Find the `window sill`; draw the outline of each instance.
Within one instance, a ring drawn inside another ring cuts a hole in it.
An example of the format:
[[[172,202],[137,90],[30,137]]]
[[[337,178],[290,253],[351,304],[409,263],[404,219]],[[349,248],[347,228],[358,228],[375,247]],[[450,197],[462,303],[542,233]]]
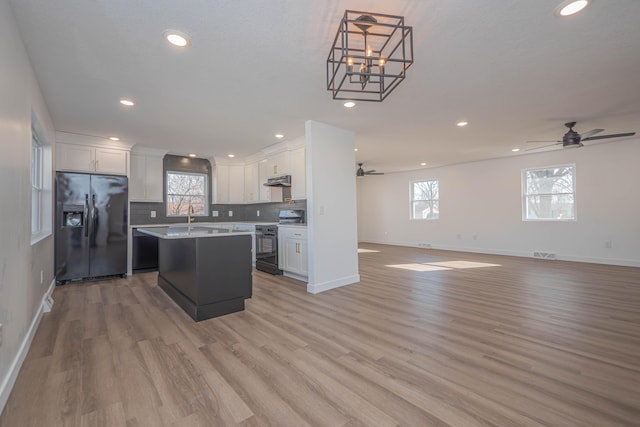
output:
[[[36,234],[31,235],[31,246],[32,246],[52,235],[52,232],[49,230],[45,230],[47,231],[43,231]]]

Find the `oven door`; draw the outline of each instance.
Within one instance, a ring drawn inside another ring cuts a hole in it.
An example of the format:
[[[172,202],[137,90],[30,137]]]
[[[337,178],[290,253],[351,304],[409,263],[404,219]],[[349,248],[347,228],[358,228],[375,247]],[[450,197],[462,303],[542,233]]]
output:
[[[277,236],[265,235],[259,232],[256,232],[256,260],[260,260],[273,263],[277,265]]]

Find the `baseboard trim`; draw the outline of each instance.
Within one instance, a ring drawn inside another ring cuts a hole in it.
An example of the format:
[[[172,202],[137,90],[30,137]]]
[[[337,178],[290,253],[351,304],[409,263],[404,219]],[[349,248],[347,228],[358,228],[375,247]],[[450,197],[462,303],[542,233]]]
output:
[[[360,277],[359,273],[354,275],[348,276],[333,280],[322,283],[315,284],[309,283],[307,285],[307,292],[310,293],[315,294],[333,289],[347,285],[354,284],[360,282]]]
[[[361,243],[381,244],[395,246],[414,247],[426,250],[432,249],[439,250],[464,252],[485,254],[509,256],[524,257],[533,258],[533,251],[516,251],[495,249],[483,248],[478,248],[451,246],[432,244],[430,249],[418,246],[418,243],[404,242],[395,242],[372,239],[361,239]],[[557,259],[551,261],[565,261],[600,264],[633,267],[640,267],[640,260],[601,258],[561,254],[557,254]]]
[[[19,373],[30,347],[41,320],[44,313],[49,311],[53,304],[53,300],[51,295],[55,287],[55,280],[53,280],[43,297],[41,303],[21,344],[19,350],[10,366],[8,371],[0,386],[0,414],[3,411]]]

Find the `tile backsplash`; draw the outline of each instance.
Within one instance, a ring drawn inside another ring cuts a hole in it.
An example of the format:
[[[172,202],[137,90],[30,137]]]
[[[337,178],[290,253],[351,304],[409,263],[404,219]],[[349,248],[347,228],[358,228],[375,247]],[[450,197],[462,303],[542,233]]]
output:
[[[294,204],[284,203],[235,204],[216,204],[210,205],[209,217],[195,217],[195,222],[229,222],[238,221],[277,222],[279,211],[285,209],[298,209],[306,211],[306,200],[296,200]],[[130,222],[132,225],[174,223],[186,222],[186,218],[182,217],[167,217],[165,204],[154,202],[132,202],[130,205]],[[214,211],[218,211],[217,218],[210,214]],[[156,217],[152,219],[151,215],[152,211],[156,211]],[[229,216],[231,211],[234,216]],[[260,215],[256,214],[259,210]]]

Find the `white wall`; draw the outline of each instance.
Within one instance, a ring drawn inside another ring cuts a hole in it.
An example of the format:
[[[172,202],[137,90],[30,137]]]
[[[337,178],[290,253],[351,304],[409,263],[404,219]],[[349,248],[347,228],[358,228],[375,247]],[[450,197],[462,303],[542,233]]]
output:
[[[0,410],[4,407],[19,368],[39,319],[42,300],[53,280],[53,236],[50,236],[31,246],[30,232],[31,189],[30,182],[31,129],[32,110],[37,117],[48,141],[54,142],[54,130],[31,66],[14,21],[13,14],[6,0],[0,0],[0,202],[0,321],[3,325],[3,338],[0,347]],[[43,284],[40,280],[40,271],[43,271]]]
[[[640,180],[640,140],[636,139],[582,147],[578,149],[566,149],[431,169],[358,178],[358,221],[360,241],[412,246],[427,242],[435,248],[523,256],[531,256],[533,251],[554,252],[559,259],[634,266],[640,266],[640,199],[638,187]],[[523,222],[521,208],[521,169],[549,166],[561,164],[576,164],[576,186],[577,222]],[[438,179],[440,186],[440,219],[435,221],[409,220],[410,181]],[[604,247],[607,240],[612,242],[612,248]]]
[[[308,292],[315,293],[353,283],[359,282],[357,248],[357,219],[355,169],[355,135],[351,132],[308,120],[305,125],[307,197],[307,213],[309,248],[309,261]]]

